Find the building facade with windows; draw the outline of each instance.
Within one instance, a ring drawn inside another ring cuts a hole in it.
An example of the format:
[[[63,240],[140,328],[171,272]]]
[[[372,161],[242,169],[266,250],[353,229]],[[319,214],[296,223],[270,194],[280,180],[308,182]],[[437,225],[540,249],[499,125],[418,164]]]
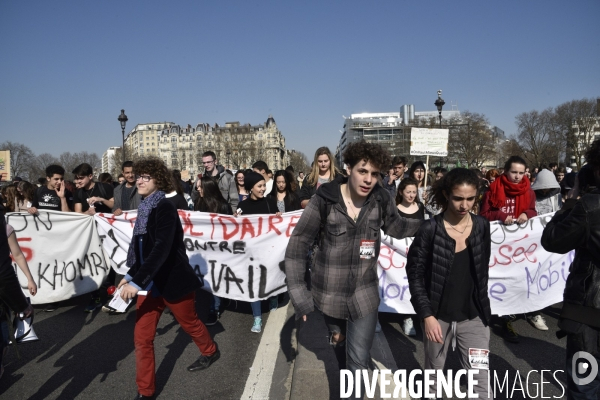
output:
[[[121,147],[110,147],[103,153],[102,160],[102,173],[110,173],[112,174],[115,169],[115,160],[118,158],[117,155],[120,151]],[[115,178],[117,177],[112,177]]]
[[[410,151],[410,135],[412,126],[423,126],[430,122],[432,118],[438,119],[438,111],[414,112],[414,105],[403,105],[399,112],[377,113],[365,113],[353,114],[349,117],[345,117],[342,135],[338,144],[335,156],[339,166],[343,166],[342,154],[350,143],[362,140],[373,143],[378,143],[388,150],[392,156],[408,156]],[[460,112],[456,110],[442,111],[442,118],[447,119],[460,117]]]
[[[195,125],[181,126],[171,122],[140,124],[133,128],[127,137],[126,142],[133,158],[148,155],[158,156],[166,162],[169,168],[179,169],[183,175],[195,176],[203,171],[201,156],[206,150],[215,152],[219,164],[233,170],[250,168],[253,163],[258,160],[264,160],[272,170],[283,169],[287,164],[288,158],[285,146],[285,139],[271,115],[264,124],[253,125],[236,122],[227,122],[222,126],[217,123],[213,126],[203,123]]]
[[[150,155],[159,156],[159,134],[176,124],[172,122],[158,122],[152,123],[137,124],[128,134],[125,141],[128,157],[139,156],[137,157]]]

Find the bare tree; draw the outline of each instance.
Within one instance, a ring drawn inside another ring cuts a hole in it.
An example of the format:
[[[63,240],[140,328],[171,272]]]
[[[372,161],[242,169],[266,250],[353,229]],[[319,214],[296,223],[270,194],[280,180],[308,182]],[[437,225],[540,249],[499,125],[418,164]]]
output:
[[[539,166],[546,164],[556,159],[555,152],[555,139],[556,135],[554,121],[554,112],[551,107],[541,112],[536,110],[519,114],[516,118],[516,123],[518,130],[517,136],[519,144],[523,151],[525,158],[531,166]]]
[[[466,111],[461,113],[460,118],[449,118],[447,125],[456,125],[450,128],[449,141],[448,145],[449,149],[449,158],[466,163],[468,167],[475,167],[480,168],[487,162],[491,162],[496,159],[495,145],[487,118],[482,114]]]
[[[135,161],[139,159],[137,155],[130,146],[126,144],[126,149],[125,153],[127,154],[128,160],[123,160],[123,152],[120,150],[115,152],[112,163],[113,165],[112,169],[108,172],[112,175],[114,180],[116,181],[118,176],[122,173],[122,165],[124,161]]]
[[[583,99],[566,102],[556,107],[555,114],[557,128],[566,143],[567,155],[574,156],[578,167],[581,168],[582,161],[585,153],[593,141],[595,136],[595,127],[599,122],[599,118],[596,100],[592,99]]]
[[[6,141],[0,144],[0,150],[6,150],[10,151],[10,168],[12,176],[21,176],[22,178],[33,179],[28,176],[28,165],[31,163],[35,156],[32,150],[28,146],[16,142]]]
[[[34,157],[28,167],[28,171],[27,175],[30,182],[35,183],[37,179],[45,177],[45,170],[47,166],[54,164],[59,164],[59,160],[54,156],[48,153],[43,153],[35,157]]]
[[[291,150],[289,158],[289,163],[294,169],[295,174],[299,174],[301,172],[308,173],[310,169],[307,156],[303,153],[299,151]]]
[[[511,137],[510,139],[504,141],[499,147],[498,155],[499,159],[499,163],[498,167],[502,168],[505,161],[512,156],[517,156],[525,158],[525,154],[522,148],[515,137]]]
[[[89,153],[85,151],[73,153],[67,152],[62,153],[59,157],[59,162],[65,170],[65,179],[72,180],[73,178],[72,170],[79,165],[83,163],[87,163],[91,165],[95,171],[99,170],[101,167],[101,158],[95,153]]]

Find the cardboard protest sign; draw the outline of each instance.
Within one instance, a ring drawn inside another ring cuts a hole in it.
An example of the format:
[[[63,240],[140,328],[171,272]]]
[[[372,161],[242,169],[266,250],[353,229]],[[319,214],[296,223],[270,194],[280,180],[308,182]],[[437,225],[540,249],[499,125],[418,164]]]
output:
[[[449,129],[439,129],[417,128],[412,127],[411,130],[410,155],[418,155],[437,156],[444,157],[448,155],[448,141]]]

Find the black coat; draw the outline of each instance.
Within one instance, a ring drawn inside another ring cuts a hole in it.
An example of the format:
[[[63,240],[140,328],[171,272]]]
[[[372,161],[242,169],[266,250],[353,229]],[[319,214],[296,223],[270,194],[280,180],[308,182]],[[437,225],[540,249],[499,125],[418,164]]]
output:
[[[28,306],[27,300],[23,293],[10,257],[10,249],[6,232],[6,224],[4,212],[4,208],[0,202],[0,300],[5,302],[15,313],[23,312]]]
[[[541,243],[545,250],[555,253],[564,254],[575,249],[575,257],[570,267],[564,293],[563,311],[560,317],[572,319],[585,324],[600,327],[600,190],[584,195],[578,202],[568,200],[563,209],[556,213],[552,219],[546,226],[543,233]]]
[[[299,198],[300,202],[306,200],[310,200],[316,193],[317,188],[316,185],[312,185],[308,183],[308,176],[306,176],[303,181],[302,187],[300,188],[299,193]]]
[[[147,232],[142,235],[144,265],[140,265],[139,255],[135,257],[137,262],[130,268],[128,274],[133,277],[132,282],[144,289],[152,280],[162,296],[169,301],[174,301],[192,292],[201,287],[201,282],[190,265],[183,241],[183,229],[176,208],[166,197],[158,203],[157,207],[152,210],[148,218]],[[139,254],[139,245],[138,236],[134,236],[132,244],[137,255]]]
[[[437,316],[442,295],[447,277],[449,276],[455,253],[456,242],[447,233],[443,223],[443,214],[433,216],[433,222],[427,220],[422,224],[409,249],[406,268],[411,296],[411,302],[419,318],[421,319],[431,316]],[[489,222],[483,217],[471,214],[473,225],[468,242],[469,253],[475,267],[476,277],[475,282],[477,294],[477,305],[482,313],[482,320],[485,325],[489,325],[491,317],[491,309],[488,294],[489,261],[491,253],[491,239]]]

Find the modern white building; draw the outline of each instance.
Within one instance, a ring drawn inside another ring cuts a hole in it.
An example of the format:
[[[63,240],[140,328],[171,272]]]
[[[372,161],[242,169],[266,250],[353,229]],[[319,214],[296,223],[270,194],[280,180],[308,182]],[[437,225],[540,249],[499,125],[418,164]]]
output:
[[[110,147],[103,153],[102,160],[102,173],[113,173],[115,166],[115,161],[118,152],[120,152],[121,147]],[[112,177],[115,178],[117,177]]]
[[[351,114],[350,117],[345,117],[342,135],[337,147],[336,156],[339,166],[343,166],[342,159],[343,152],[350,143],[362,140],[382,145],[393,155],[399,155],[408,156],[410,148],[410,127],[426,124],[433,118],[437,120],[439,115],[438,111],[414,111],[414,105],[404,105],[400,108],[400,112],[366,113]],[[461,113],[457,110],[442,111],[442,119],[459,118]]]

